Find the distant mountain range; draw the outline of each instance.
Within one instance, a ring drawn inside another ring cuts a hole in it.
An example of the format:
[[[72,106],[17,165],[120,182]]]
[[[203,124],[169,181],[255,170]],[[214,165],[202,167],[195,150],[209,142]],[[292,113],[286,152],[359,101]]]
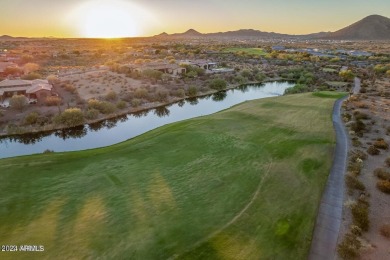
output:
[[[304,35],[295,35],[283,34],[272,32],[264,32],[259,30],[249,29],[244,29],[233,31],[210,33],[203,34],[193,29],[190,29],[183,33],[176,33],[172,34],[162,33],[153,37],[170,39],[201,38],[214,38],[218,39],[241,38],[261,38],[268,39],[272,38],[277,39],[318,39],[341,40],[390,40],[390,19],[386,17],[378,15],[370,15],[361,20],[335,32],[322,32]],[[22,37],[13,37],[8,35],[0,36],[0,40],[25,40],[30,38]]]
[[[191,29],[183,33],[168,34],[164,32],[153,37],[168,38],[256,38],[287,38],[308,39],[353,40],[390,40],[390,19],[379,15],[371,15],[353,24],[335,32],[323,32],[304,35],[291,35],[272,32],[264,32],[259,30],[247,29],[243,29],[234,31],[211,33],[203,34],[193,29]]]

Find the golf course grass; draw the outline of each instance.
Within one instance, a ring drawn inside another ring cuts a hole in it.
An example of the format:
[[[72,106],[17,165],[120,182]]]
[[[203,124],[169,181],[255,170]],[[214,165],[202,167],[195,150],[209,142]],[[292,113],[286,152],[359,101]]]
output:
[[[0,252],[0,259],[166,259],[170,258],[187,259],[305,259],[308,253],[318,205],[331,164],[334,141],[331,113],[335,99],[306,93],[251,101],[246,102],[215,114],[167,125],[122,143],[104,148],[77,152],[34,155],[0,160],[0,241],[2,245],[44,245],[44,252]]]
[[[234,53],[239,53],[239,52],[244,54],[244,53],[248,55],[256,55],[263,56],[267,54],[262,48],[240,48],[236,47],[238,48],[227,48],[223,50],[223,52]]]

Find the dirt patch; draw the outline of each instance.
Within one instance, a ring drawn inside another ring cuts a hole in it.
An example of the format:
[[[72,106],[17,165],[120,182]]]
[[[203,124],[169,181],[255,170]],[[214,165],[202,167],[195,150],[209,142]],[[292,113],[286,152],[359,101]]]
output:
[[[350,98],[345,107],[345,118],[350,118],[346,124],[349,129],[351,140],[351,150],[360,150],[365,152],[367,156],[363,163],[360,174],[356,178],[363,183],[365,187],[364,193],[369,202],[369,216],[370,226],[368,231],[362,233],[361,240],[362,247],[360,251],[360,259],[390,259],[390,240],[381,233],[381,229],[386,225],[390,224],[390,195],[380,191],[377,187],[378,178],[373,172],[378,168],[383,168],[390,172],[389,166],[385,163],[386,159],[390,157],[390,150],[383,145],[384,142],[390,145],[390,98],[385,93],[390,90],[390,79],[381,79],[374,83],[370,82],[367,88],[367,92],[363,94],[359,94],[354,97]],[[341,237],[347,233],[352,222],[351,212],[347,207],[354,201],[356,201],[361,194],[345,195],[345,209],[343,213],[343,221],[340,236]],[[364,125],[361,131],[353,128],[354,124],[359,119]],[[367,152],[369,148],[377,146],[379,154],[374,155]]]

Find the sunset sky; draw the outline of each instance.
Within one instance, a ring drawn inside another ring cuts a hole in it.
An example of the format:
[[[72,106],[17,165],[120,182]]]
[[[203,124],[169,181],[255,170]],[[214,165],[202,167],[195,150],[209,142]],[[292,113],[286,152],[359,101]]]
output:
[[[182,32],[192,28],[204,33],[242,29],[256,29],[264,31],[294,34],[303,34],[324,31],[334,31],[372,14],[377,14],[390,17],[390,5],[389,0],[274,0],[199,0],[195,1],[183,0],[66,0],[59,1],[50,0],[0,0],[0,35],[24,36],[33,37],[51,36],[58,37],[113,37],[136,36],[149,36],[165,32],[169,33]]]

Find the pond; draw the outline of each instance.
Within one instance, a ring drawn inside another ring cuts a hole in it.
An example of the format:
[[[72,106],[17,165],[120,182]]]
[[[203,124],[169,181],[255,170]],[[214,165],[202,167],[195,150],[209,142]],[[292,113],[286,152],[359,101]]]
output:
[[[0,158],[3,158],[40,153],[48,149],[57,152],[82,150],[96,148],[110,145],[124,141],[156,128],[170,123],[214,113],[225,109],[248,100],[277,96],[283,94],[285,89],[293,86],[293,83],[283,82],[271,82],[263,84],[241,86],[237,88],[212,94],[207,96],[195,98],[190,98],[174,103],[170,105],[156,108],[136,113],[132,113],[92,124],[47,132],[28,134],[18,136],[4,137],[0,138]]]

